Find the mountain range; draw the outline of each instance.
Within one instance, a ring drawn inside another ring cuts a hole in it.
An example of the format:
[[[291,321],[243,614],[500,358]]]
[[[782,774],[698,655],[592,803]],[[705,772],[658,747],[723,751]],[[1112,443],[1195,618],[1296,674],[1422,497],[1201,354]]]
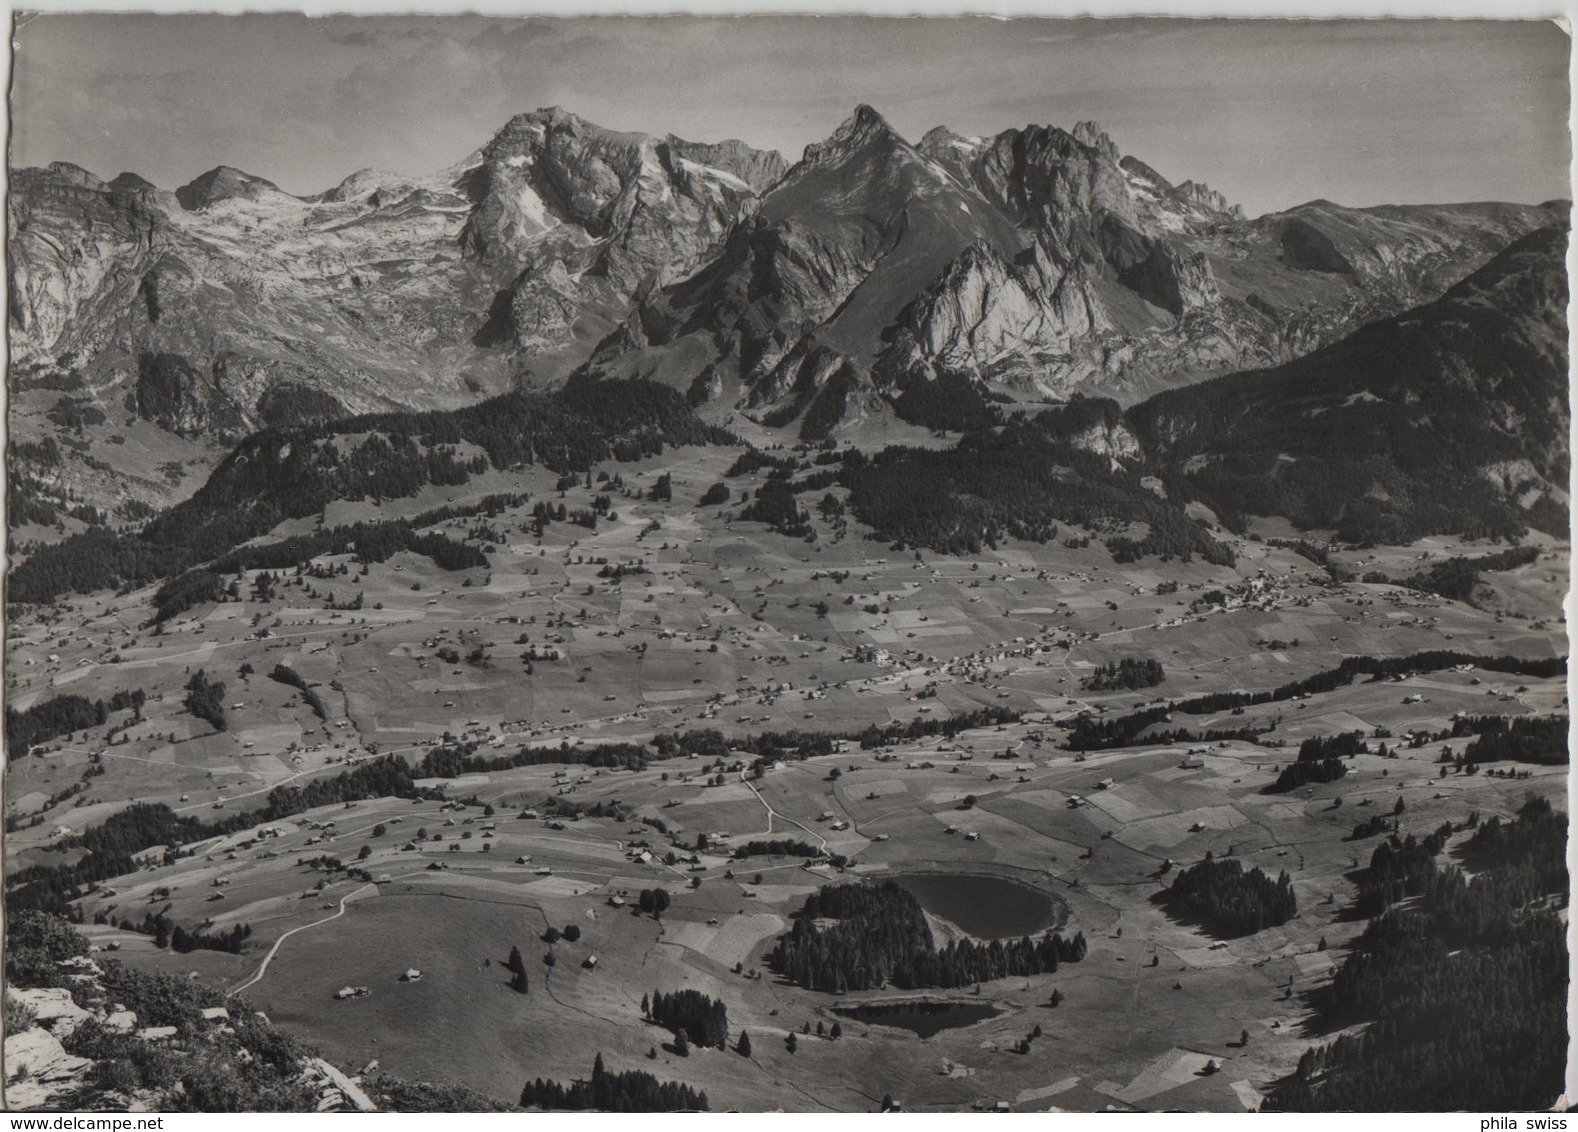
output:
[[[702,421],[787,440],[859,437],[868,423],[960,429],[1079,398],[1110,399],[1116,424],[1088,442],[1175,468],[1228,514],[1267,508],[1332,527],[1360,496],[1397,515],[1412,506],[1391,463],[1339,500],[1316,505],[1334,452],[1392,443],[1404,431],[1452,416],[1471,437],[1461,475],[1519,509],[1564,506],[1566,400],[1551,383],[1565,372],[1565,274],[1557,251],[1567,202],[1349,208],[1322,200],[1252,219],[1200,182],[1171,183],[1088,122],[966,138],[939,126],[912,144],[866,105],[794,162],[735,140],[712,144],[603,129],[557,107],[517,116],[466,160],[424,178],[361,170],[323,194],[292,196],[264,178],[223,166],[169,192],[130,172],[108,180],[66,163],[14,171],[9,205],[13,419],[13,528],[74,513],[133,519],[192,494],[180,464],[208,471],[246,434],[369,413],[459,409],[501,394],[612,380],[652,381],[679,391]],[[1435,403],[1438,380],[1457,393]]]

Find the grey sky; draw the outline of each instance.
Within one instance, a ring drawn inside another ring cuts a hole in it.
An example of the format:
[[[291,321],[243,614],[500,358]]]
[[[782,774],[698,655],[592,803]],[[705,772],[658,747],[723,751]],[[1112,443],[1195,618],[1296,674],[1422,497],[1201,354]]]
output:
[[[858,102],[871,103],[912,140],[939,123],[963,133],[989,133],[1030,123],[1100,122],[1118,145],[1174,180],[1204,180],[1255,215],[1322,196],[1349,205],[1499,199],[1531,202],[1568,195],[1567,37],[1550,23],[1212,21],[781,18],[540,19],[58,14],[33,17],[17,32],[12,113],[13,165],[69,160],[106,177],[130,169],[170,189],[219,164],[235,165],[298,193],[318,192],[367,165],[409,174],[435,171],[483,144],[514,113],[558,103],[601,125],[711,141],[734,136],[797,159],[803,146],[830,133]]]

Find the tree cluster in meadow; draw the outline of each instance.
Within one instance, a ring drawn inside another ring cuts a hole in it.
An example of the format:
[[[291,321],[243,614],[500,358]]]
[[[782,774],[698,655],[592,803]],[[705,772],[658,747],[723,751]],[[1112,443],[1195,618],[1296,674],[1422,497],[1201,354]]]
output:
[[[521,1106],[554,1110],[622,1112],[708,1111],[707,1094],[682,1083],[663,1082],[645,1071],[612,1072],[606,1069],[601,1053],[597,1053],[589,1080],[574,1080],[568,1086],[561,1082],[539,1078],[525,1084],[520,1099]]]

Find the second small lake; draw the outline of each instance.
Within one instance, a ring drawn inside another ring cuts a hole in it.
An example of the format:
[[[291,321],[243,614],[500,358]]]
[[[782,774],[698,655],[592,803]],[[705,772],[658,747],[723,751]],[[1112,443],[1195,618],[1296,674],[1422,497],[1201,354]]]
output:
[[[903,1001],[899,1002],[861,1004],[849,1007],[836,1007],[833,1012],[840,1016],[871,1024],[904,1028],[925,1039],[947,1029],[968,1026],[995,1016],[1000,1012],[989,1002],[947,1002]]]

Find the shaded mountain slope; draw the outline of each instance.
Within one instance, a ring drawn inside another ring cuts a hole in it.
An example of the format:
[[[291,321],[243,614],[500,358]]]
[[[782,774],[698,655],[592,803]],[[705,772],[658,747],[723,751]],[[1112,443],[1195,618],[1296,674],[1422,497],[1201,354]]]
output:
[[[1308,527],[1333,528],[1345,539],[1399,542],[1429,533],[1508,534],[1530,525],[1557,533],[1567,527],[1568,435],[1565,228],[1545,228],[1518,241],[1433,303],[1365,327],[1345,339],[1283,366],[1235,375],[1159,395],[1129,411],[1126,422],[1151,458],[1182,476],[1187,489],[1224,515],[1282,514]]]

